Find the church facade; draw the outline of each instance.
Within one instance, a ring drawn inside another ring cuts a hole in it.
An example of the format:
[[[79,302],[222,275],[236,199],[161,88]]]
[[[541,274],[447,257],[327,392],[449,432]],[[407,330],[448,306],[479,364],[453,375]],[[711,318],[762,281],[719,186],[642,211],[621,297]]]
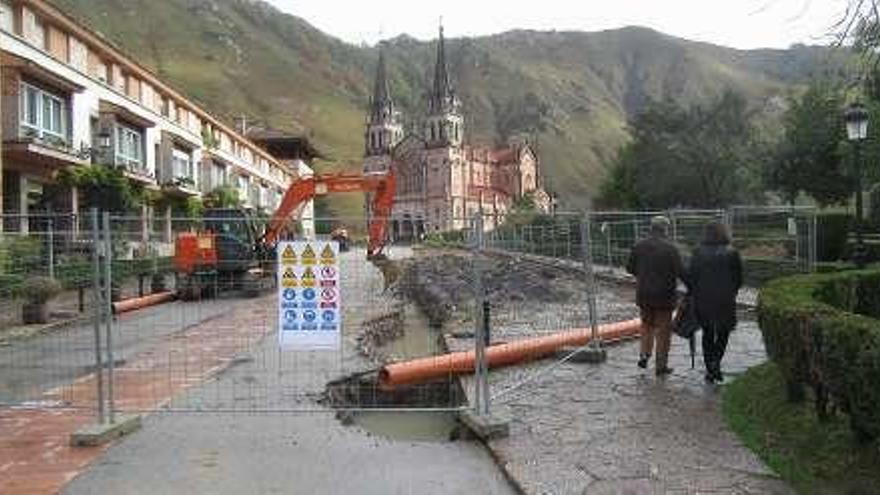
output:
[[[394,239],[413,239],[427,233],[463,229],[470,218],[482,212],[486,230],[499,225],[516,200],[526,195],[531,196],[538,208],[545,211],[549,209],[549,195],[541,188],[540,160],[526,140],[512,140],[503,148],[465,145],[465,130],[461,104],[451,84],[446,59],[443,31],[441,26],[433,82],[426,104],[426,112],[409,133],[404,130],[403,119],[391,96],[387,79],[384,53],[381,49],[375,82],[366,121],[364,173],[394,172],[397,186],[391,222],[391,234]]]

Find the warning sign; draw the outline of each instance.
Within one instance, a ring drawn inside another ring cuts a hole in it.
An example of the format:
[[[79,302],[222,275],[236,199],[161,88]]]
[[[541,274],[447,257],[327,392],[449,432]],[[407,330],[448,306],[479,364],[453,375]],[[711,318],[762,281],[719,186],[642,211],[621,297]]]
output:
[[[278,246],[278,278],[279,296],[278,300],[279,344],[283,350],[338,350],[341,344],[341,320],[339,254],[338,243],[323,241],[307,242],[281,242]]]
[[[285,248],[283,249],[281,257],[281,263],[284,265],[292,265],[296,264],[297,258],[294,250],[291,244],[287,244]]]
[[[287,267],[284,271],[281,282],[281,286],[284,288],[294,288],[298,285],[297,281],[297,277],[295,272],[293,268]]]
[[[316,283],[316,277],[314,272],[311,267],[306,267],[302,275],[301,279],[303,287],[315,287]]]
[[[332,249],[329,245],[324,247],[321,253],[321,264],[327,266],[334,265],[336,262],[336,258],[335,254]]]
[[[301,254],[302,264],[307,266],[316,264],[316,256],[315,252],[310,243],[309,242],[303,250]]]

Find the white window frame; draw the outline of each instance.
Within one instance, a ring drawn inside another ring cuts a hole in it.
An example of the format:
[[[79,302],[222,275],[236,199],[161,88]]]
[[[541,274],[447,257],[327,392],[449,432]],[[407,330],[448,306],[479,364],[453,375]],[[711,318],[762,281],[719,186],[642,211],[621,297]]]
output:
[[[9,33],[14,33],[15,28],[14,13],[11,3],[4,0],[0,0],[0,29],[1,29]]]
[[[212,187],[217,188],[215,187],[225,186],[228,184],[229,176],[229,167],[222,163],[214,161],[212,162],[211,175]]]
[[[123,166],[130,169],[135,169],[139,171],[144,171],[146,166],[144,142],[145,142],[143,129],[142,131],[124,124],[117,123],[114,127],[115,149],[115,162],[117,166]]]
[[[22,81],[20,87],[20,110],[19,117],[20,131],[23,137],[34,137],[41,140],[52,139],[60,140],[66,146],[69,142],[68,132],[69,124],[69,104],[64,97],[41,88],[35,85]],[[35,105],[32,113],[29,104],[30,95],[35,95]],[[53,110],[57,104],[57,114]],[[50,107],[47,114],[47,105]]]
[[[250,202],[250,193],[251,177],[243,175],[239,175],[237,185],[240,199],[245,202],[249,204]]]
[[[195,185],[195,176],[194,165],[191,152],[174,146],[172,149],[172,175],[175,180],[182,178],[190,178]]]

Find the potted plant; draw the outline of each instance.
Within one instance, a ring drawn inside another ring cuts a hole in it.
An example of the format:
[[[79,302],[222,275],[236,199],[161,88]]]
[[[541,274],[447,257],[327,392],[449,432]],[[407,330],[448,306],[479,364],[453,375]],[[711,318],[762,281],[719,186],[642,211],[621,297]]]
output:
[[[61,292],[61,285],[55,280],[49,277],[35,276],[25,281],[22,292],[25,299],[25,303],[22,308],[22,319],[24,324],[43,324],[49,322],[49,314],[48,305],[49,301]]]

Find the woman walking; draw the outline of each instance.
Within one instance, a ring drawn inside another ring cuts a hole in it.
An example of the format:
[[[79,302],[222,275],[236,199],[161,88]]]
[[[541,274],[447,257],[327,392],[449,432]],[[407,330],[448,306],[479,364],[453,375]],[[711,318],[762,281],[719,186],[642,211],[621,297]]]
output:
[[[723,381],[721,362],[727,346],[729,335],[736,325],[736,296],[742,284],[742,264],[740,255],[731,245],[731,238],[725,225],[719,222],[712,222],[706,225],[702,242],[693,252],[689,273],[691,285],[690,290],[693,295],[696,315],[703,332],[702,347],[706,371],[706,382],[717,383]]]

